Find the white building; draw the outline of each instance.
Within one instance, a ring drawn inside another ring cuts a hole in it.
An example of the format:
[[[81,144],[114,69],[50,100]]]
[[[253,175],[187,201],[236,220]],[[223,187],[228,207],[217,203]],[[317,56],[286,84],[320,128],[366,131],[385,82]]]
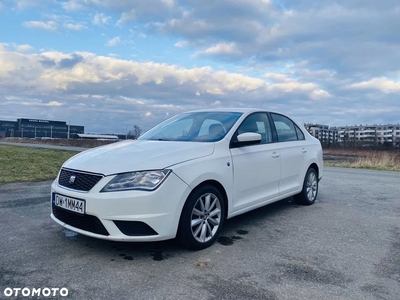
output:
[[[314,124],[305,124],[305,127],[309,133],[318,139],[319,139],[322,145],[331,146],[337,144],[338,140],[338,132],[336,127],[329,127],[328,125]]]
[[[379,144],[393,145],[395,147],[400,147],[400,124],[372,125],[347,126],[335,127],[330,127],[326,125],[314,124],[306,124],[305,127],[312,135],[320,140],[323,145],[330,145],[352,143],[359,146],[371,146]]]

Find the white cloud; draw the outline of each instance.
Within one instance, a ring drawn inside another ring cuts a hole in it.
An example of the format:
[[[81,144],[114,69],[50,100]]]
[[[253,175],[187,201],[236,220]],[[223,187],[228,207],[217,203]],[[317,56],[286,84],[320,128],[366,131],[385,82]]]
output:
[[[106,45],[110,47],[113,47],[121,43],[122,41],[120,37],[118,36],[116,37],[115,37],[107,41]]]
[[[219,43],[210,47],[205,50],[196,52],[196,55],[221,55],[236,56],[241,54],[241,51],[240,51],[235,43],[227,43],[223,42],[225,43]]]
[[[107,16],[103,13],[96,13],[93,18],[92,24],[99,26],[103,25],[107,25],[111,18],[110,16]]]
[[[147,37],[146,34],[143,33],[133,29],[128,30],[130,31],[131,36],[136,36],[140,38],[145,38]]]
[[[325,93],[315,84],[292,81],[276,84],[270,84],[262,79],[225,71],[214,71],[209,67],[194,68],[188,69],[176,66],[151,62],[138,62],[124,60],[82,52],[71,54],[66,54],[58,52],[44,52],[39,55],[35,54],[18,54],[5,51],[0,56],[0,62],[3,67],[0,73],[1,82],[0,87],[5,87],[10,83],[23,87],[27,85],[36,87],[37,91],[43,90],[59,90],[68,91],[79,83],[80,89],[91,89],[91,84],[101,84],[104,94],[117,93],[129,97],[131,93],[138,94],[140,89],[151,93],[155,92],[153,85],[160,86],[156,88],[171,92],[185,89],[193,95],[227,95],[231,93],[243,93],[259,91],[264,94],[267,90],[271,93],[290,93],[294,92],[309,95],[314,92],[320,95]],[[29,66],[30,72],[26,74],[23,66]],[[16,72],[23,72],[18,76],[10,76]],[[29,76],[28,83],[25,76]],[[119,85],[119,90],[114,89]]]
[[[28,0],[15,0],[16,7],[19,9],[28,9],[34,7],[44,7],[51,4],[54,1],[52,0],[34,0],[36,1]]]
[[[51,31],[56,31],[58,26],[56,22],[52,21],[46,21],[48,22],[42,21],[27,21],[22,23],[23,26],[29,28],[33,28]]]
[[[267,73],[263,75],[264,77],[276,82],[287,82],[291,80],[287,75],[274,73]]]
[[[326,91],[319,89],[315,89],[317,90],[313,90],[310,96],[311,99],[316,100],[323,100],[330,97],[330,94]]]
[[[351,83],[350,88],[359,89],[373,89],[378,90],[385,93],[389,93],[400,92],[400,81],[396,81],[389,79],[385,77],[380,77],[382,78],[374,78],[370,80],[352,84]]]
[[[64,104],[57,101],[51,101],[46,105],[49,106],[56,107],[63,106]]]
[[[77,23],[67,23],[63,25],[64,27],[64,28],[75,31],[79,31],[87,29],[87,27],[85,25]]]
[[[184,48],[188,46],[188,42],[186,41],[180,41],[174,44],[174,46],[178,48]]]
[[[18,52],[28,52],[33,50],[34,48],[31,46],[27,44],[23,44],[25,45],[17,45],[15,46],[15,50]]]
[[[79,0],[68,0],[70,1],[62,2],[61,4],[63,9],[67,11],[74,11],[82,9],[84,7]]]
[[[3,3],[1,1],[0,3],[0,10],[1,10],[5,7]]]

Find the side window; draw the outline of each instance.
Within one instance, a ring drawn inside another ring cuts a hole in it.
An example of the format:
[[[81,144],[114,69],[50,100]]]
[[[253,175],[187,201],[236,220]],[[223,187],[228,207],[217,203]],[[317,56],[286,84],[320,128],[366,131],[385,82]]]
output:
[[[295,127],[297,135],[298,140],[305,140],[305,138],[304,134],[299,127],[295,125]]]
[[[302,134],[300,129],[296,128],[297,127],[291,120],[284,116],[276,114],[271,114],[273,121],[274,122],[279,142],[292,141],[298,140],[298,130]],[[299,135],[299,139],[305,139],[303,134],[302,138]]]
[[[264,144],[272,142],[272,133],[269,121],[267,115],[264,113],[255,113],[250,115],[242,122],[237,131],[237,135],[247,132],[252,132],[259,133],[261,136],[261,144]]]

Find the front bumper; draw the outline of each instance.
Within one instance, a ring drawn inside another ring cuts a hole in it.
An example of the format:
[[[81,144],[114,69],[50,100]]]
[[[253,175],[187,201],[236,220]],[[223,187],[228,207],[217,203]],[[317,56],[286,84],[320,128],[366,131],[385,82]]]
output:
[[[88,192],[79,192],[59,186],[57,177],[51,187],[51,201],[52,207],[51,218],[58,223],[66,228],[87,236],[102,239],[118,241],[157,241],[175,238],[183,205],[191,191],[190,187],[172,172],[164,182],[155,191],[145,191],[137,190],[114,192],[99,192],[113,177],[104,177]],[[53,199],[54,193],[85,201],[85,214],[81,215],[55,206]]]

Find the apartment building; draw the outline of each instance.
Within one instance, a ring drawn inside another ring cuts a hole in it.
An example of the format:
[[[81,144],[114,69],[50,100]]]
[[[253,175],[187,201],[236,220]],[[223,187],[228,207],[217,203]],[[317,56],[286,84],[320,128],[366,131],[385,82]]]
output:
[[[314,124],[305,124],[306,129],[310,132],[310,134],[319,139],[322,145],[350,144],[352,143],[359,146],[371,146],[379,144],[389,146],[400,147],[400,124],[372,125],[347,126],[335,127],[330,127],[326,125]]]
[[[336,127],[329,127],[328,125],[314,124],[305,124],[305,127],[308,132],[313,136],[320,140],[321,144],[325,146],[333,146],[337,144],[338,142],[338,131]]]
[[[395,125],[391,124],[384,125],[370,125],[350,126],[346,126],[338,127],[338,142],[340,143],[353,142],[368,146],[369,145],[379,144],[383,144],[392,145],[397,147],[400,146],[400,124]]]

